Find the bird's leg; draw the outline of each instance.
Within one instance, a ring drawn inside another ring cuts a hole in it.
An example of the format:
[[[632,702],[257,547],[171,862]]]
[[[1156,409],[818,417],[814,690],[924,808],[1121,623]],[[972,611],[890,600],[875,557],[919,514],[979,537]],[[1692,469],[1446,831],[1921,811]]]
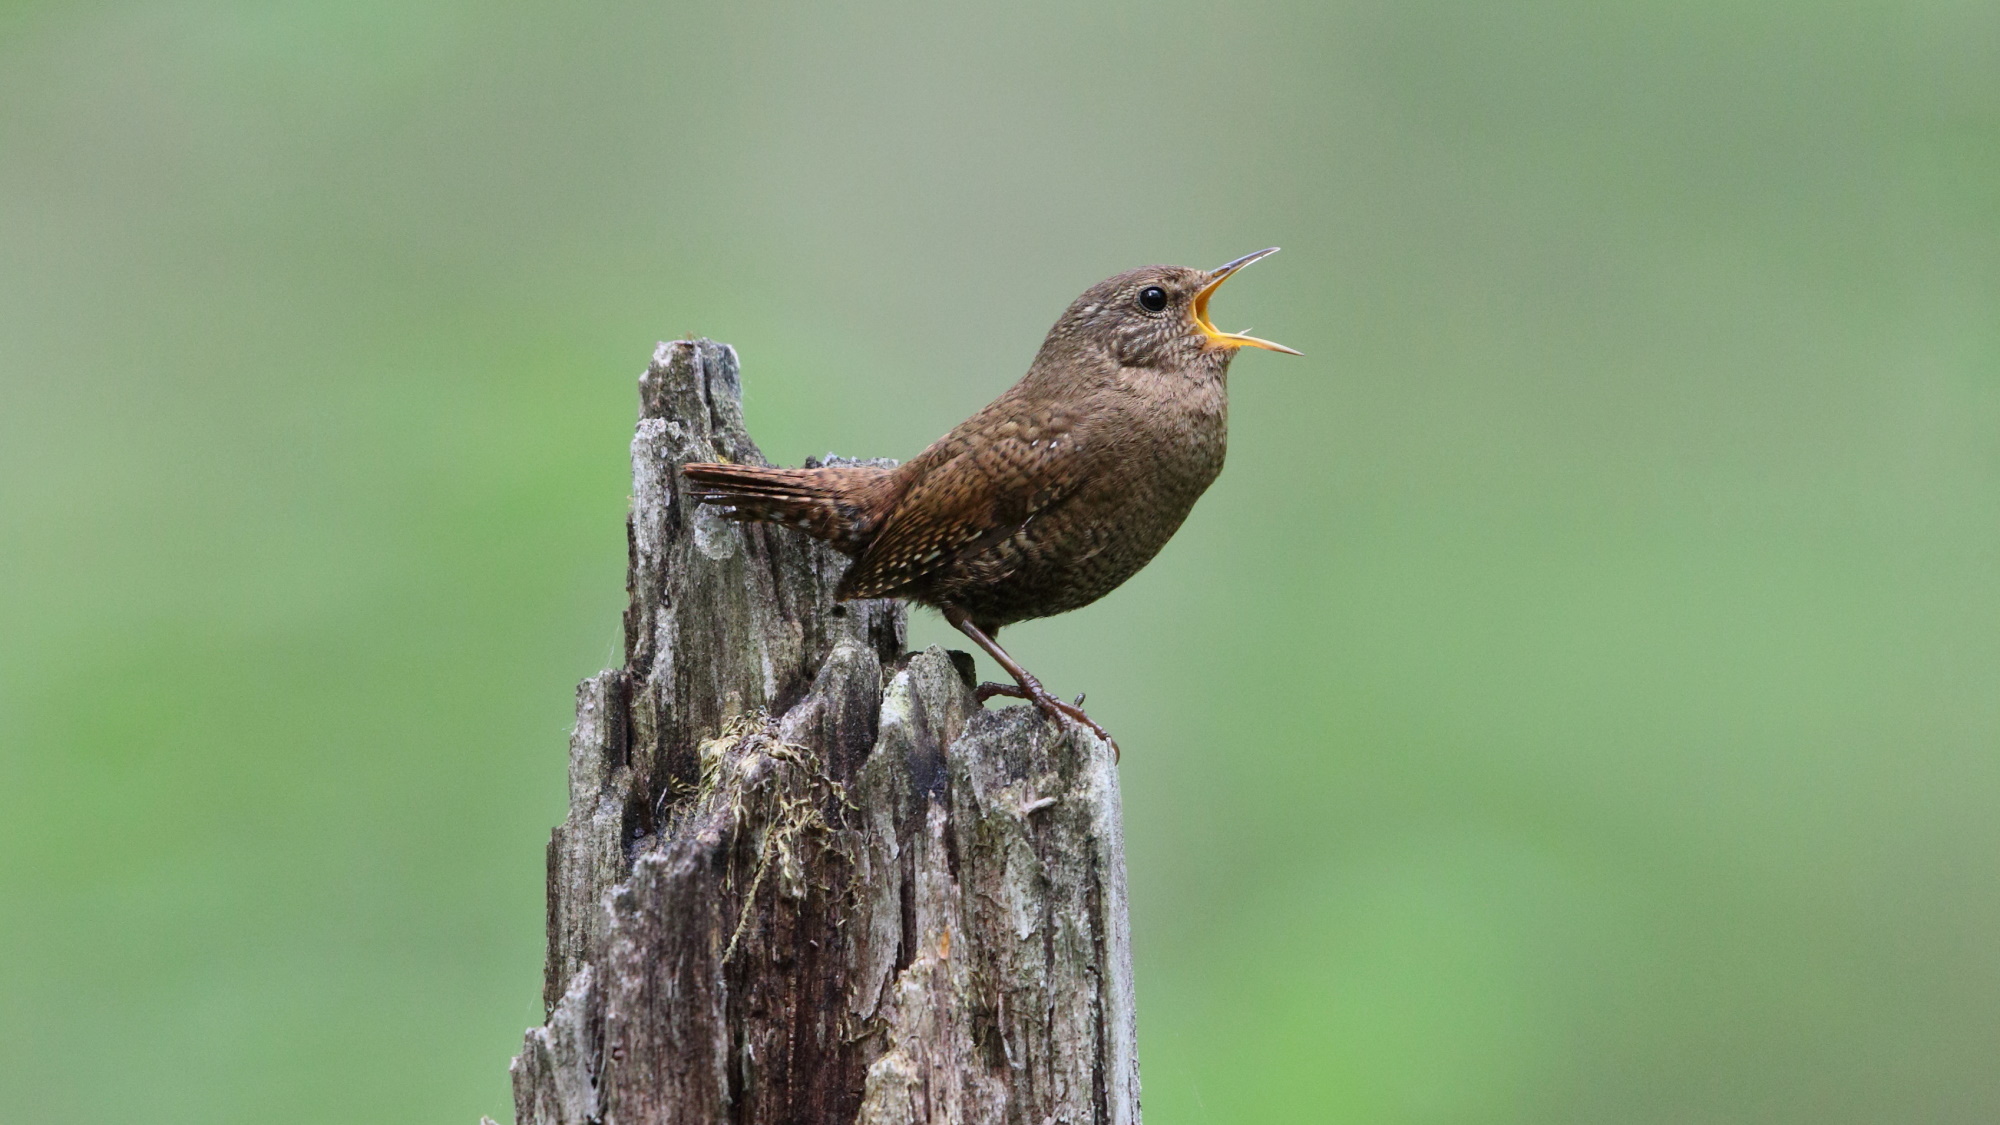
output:
[[[1016,680],[1018,686],[987,682],[979,685],[975,693],[980,704],[995,696],[1024,699],[1032,703],[1051,721],[1060,721],[1058,716],[1066,716],[1084,725],[1112,747],[1115,762],[1120,754],[1118,745],[1106,730],[1088,716],[1079,705],[1065,703],[1051,695],[1035,677],[1018,663],[962,611],[953,607],[944,607],[943,611],[947,621],[971,639]]]

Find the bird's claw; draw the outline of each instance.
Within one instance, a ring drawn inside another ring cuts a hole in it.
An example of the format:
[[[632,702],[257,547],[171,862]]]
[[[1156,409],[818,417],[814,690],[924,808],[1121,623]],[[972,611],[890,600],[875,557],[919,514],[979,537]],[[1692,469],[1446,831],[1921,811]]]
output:
[[[1056,711],[1073,719],[1090,730],[1101,740],[1108,744],[1114,752],[1114,763],[1120,760],[1121,751],[1114,738],[1102,726],[1092,719],[1077,705],[1066,704],[1052,697],[1048,697],[1048,702]],[[1048,716],[1055,722],[1055,715]]]
[[[1016,685],[991,682],[983,682],[975,690],[975,698],[982,704],[996,696],[1021,699],[1031,702],[1046,719],[1059,725],[1065,716],[1087,728],[1113,749],[1115,763],[1122,756],[1116,740],[1105,729],[1082,710],[1083,695],[1079,694],[1074,704],[1065,703],[1045,691],[1031,691]]]

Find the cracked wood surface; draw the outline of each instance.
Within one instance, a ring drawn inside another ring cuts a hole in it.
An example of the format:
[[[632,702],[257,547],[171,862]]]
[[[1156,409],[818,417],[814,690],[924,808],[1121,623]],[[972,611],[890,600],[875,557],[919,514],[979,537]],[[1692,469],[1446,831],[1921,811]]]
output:
[[[625,665],[580,684],[569,768],[570,812],[548,845],[547,1024],[530,1030],[512,1068],[517,1123],[544,1125],[675,1123],[1117,1123],[1141,1119],[1118,789],[1109,747],[1073,726],[1058,730],[1026,707],[982,712],[971,695],[969,658],[938,649],[904,654],[904,607],[892,601],[832,601],[846,559],[788,530],[727,521],[689,502],[677,470],[686,461],[765,462],[743,427],[735,352],[710,340],[663,343],[641,381],[642,415],[634,441]]]

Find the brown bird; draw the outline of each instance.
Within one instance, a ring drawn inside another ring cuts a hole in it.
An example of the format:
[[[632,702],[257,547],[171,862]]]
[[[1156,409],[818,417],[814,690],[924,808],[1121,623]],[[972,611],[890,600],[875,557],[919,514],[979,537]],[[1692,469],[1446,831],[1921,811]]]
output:
[[[1102,597],[1141,569],[1164,545],[1223,467],[1226,444],[1226,369],[1237,350],[1246,346],[1300,354],[1279,344],[1216,329],[1207,315],[1208,301],[1228,276],[1277,250],[1271,247],[1209,271],[1157,265],[1122,273],[1088,289],[1058,319],[1023,379],[910,461],[896,467],[850,466],[792,469],[698,462],[683,467],[699,502],[728,506],[731,518],[789,524],[855,559],[836,590],[839,599],[900,597],[933,607],[1012,675],[1017,685],[981,684],[979,701],[998,695],[1029,700],[1052,721],[1065,714],[1113,741],[1080,707],[1056,699],[994,640],[1004,625],[1074,610]]]

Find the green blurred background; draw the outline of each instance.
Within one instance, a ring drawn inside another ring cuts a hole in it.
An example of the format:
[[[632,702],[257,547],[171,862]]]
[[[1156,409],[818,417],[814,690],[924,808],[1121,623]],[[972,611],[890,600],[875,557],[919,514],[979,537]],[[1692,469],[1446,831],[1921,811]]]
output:
[[[751,425],[772,457],[911,454],[1015,379],[1060,308],[1101,276],[1156,260],[1207,266],[1272,243],[1286,247],[1217,299],[1217,319],[1305,350],[1236,362],[1231,465],[1160,560],[1100,605],[1009,634],[1015,652],[1062,693],[1082,691],[1123,743],[1146,1107],[1152,1122],[1995,1122],[2000,1105],[2000,8],[1985,0],[1851,4],[1358,3],[796,7],[168,0],[0,6],[0,1120],[10,1123],[461,1122],[509,1115],[505,1063],[538,1012],[543,841],[560,814],[572,682],[616,660],[633,383],[656,339],[703,332],[741,349]]]

